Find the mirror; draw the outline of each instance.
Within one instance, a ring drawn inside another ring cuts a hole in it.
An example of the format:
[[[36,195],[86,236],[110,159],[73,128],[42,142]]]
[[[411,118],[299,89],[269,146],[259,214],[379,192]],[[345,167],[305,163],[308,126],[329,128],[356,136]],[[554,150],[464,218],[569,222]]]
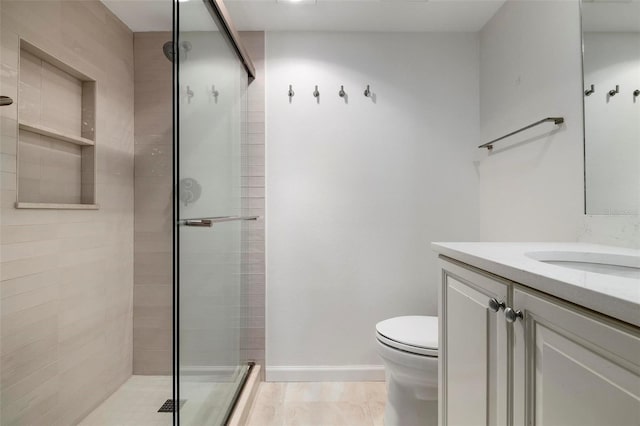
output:
[[[640,0],[613,1],[594,0],[590,1],[584,0],[582,4],[584,107],[585,160],[585,203],[586,215],[638,215],[640,211]]]

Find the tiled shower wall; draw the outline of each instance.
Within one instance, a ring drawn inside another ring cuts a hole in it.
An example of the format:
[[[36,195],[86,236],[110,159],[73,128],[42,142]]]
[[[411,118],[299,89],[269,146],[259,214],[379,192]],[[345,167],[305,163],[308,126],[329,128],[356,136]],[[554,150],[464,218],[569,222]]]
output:
[[[0,108],[1,182],[0,332],[1,336],[0,361],[1,425],[74,425],[130,377],[132,365],[133,243],[133,174],[134,160],[133,127],[133,34],[97,0],[77,1],[21,1],[1,0],[0,5],[0,23],[0,92],[19,101],[18,74],[19,36],[97,80],[97,122],[96,129],[98,210],[47,210],[15,209],[18,102]],[[65,167],[54,163],[49,167]]]
[[[134,306],[134,351],[133,368],[134,374],[171,374],[172,295],[171,248],[172,150],[171,64],[162,53],[162,44],[172,39],[171,32],[150,32],[134,34],[135,78],[135,241]],[[243,215],[264,215],[264,32],[245,32],[240,35],[256,67],[257,77],[248,87],[248,108],[247,137],[242,146],[242,201]],[[244,268],[241,279],[241,359],[264,363],[265,340],[264,311],[265,301],[264,220],[254,222],[244,222],[242,252]]]
[[[133,374],[172,374],[172,140],[172,64],[163,53],[162,47],[165,42],[172,40],[171,32],[134,33],[135,87],[135,216],[134,273]]]
[[[247,138],[242,147],[243,162],[242,179],[242,203],[243,215],[262,217],[257,221],[243,222],[243,228],[241,294],[241,359],[254,361],[264,367],[265,351],[265,191],[265,39],[264,32],[241,32],[241,39],[256,69],[256,79],[248,86],[248,103]]]

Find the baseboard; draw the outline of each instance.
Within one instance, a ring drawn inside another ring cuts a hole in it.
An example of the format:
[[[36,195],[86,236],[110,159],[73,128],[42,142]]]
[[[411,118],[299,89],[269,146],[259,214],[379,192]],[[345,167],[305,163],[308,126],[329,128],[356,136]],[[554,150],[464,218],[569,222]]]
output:
[[[344,366],[267,366],[265,370],[266,374],[265,380],[269,382],[319,382],[342,381],[385,381],[385,375],[384,366],[380,365],[348,365]]]

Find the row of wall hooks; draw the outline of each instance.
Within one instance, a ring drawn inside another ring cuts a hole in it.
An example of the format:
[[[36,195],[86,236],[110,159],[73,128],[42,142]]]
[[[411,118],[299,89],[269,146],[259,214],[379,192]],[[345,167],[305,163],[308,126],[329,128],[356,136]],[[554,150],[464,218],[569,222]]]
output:
[[[620,86],[616,84],[615,88],[608,91],[607,94],[609,98],[614,96],[620,93]],[[589,88],[584,91],[585,96],[590,96],[596,92],[594,83],[593,85],[592,83]],[[640,96],[640,89],[635,89],[632,93],[634,100],[639,96]]]
[[[344,85],[341,85],[338,93],[338,97],[346,99],[348,95],[344,88]],[[363,93],[365,97],[369,98],[373,97],[373,93],[370,88],[370,85],[367,85]],[[312,93],[313,97],[319,101],[320,96],[320,92],[316,84]],[[295,91],[293,89],[292,85],[289,85],[289,88],[287,94],[289,98],[290,102],[295,95]]]
[[[211,88],[207,90],[209,96],[213,97],[213,98],[216,104],[218,101],[219,92],[216,88],[215,85],[211,85]],[[190,105],[192,99],[195,95],[194,91],[193,91],[189,85],[187,85],[185,90],[187,101]]]

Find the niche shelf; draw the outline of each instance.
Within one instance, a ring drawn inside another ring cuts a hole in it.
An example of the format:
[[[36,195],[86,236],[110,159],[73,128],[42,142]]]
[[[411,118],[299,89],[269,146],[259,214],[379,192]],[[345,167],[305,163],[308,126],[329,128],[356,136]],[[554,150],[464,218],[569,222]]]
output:
[[[96,80],[22,38],[20,46],[18,109],[18,141],[17,200],[15,207],[21,209],[69,209],[94,210],[99,208],[96,199]]]
[[[50,128],[45,127],[40,125],[36,125],[23,122],[19,122],[19,129],[22,130],[53,138],[58,140],[83,146],[95,146],[95,141],[85,138],[62,133]]]

